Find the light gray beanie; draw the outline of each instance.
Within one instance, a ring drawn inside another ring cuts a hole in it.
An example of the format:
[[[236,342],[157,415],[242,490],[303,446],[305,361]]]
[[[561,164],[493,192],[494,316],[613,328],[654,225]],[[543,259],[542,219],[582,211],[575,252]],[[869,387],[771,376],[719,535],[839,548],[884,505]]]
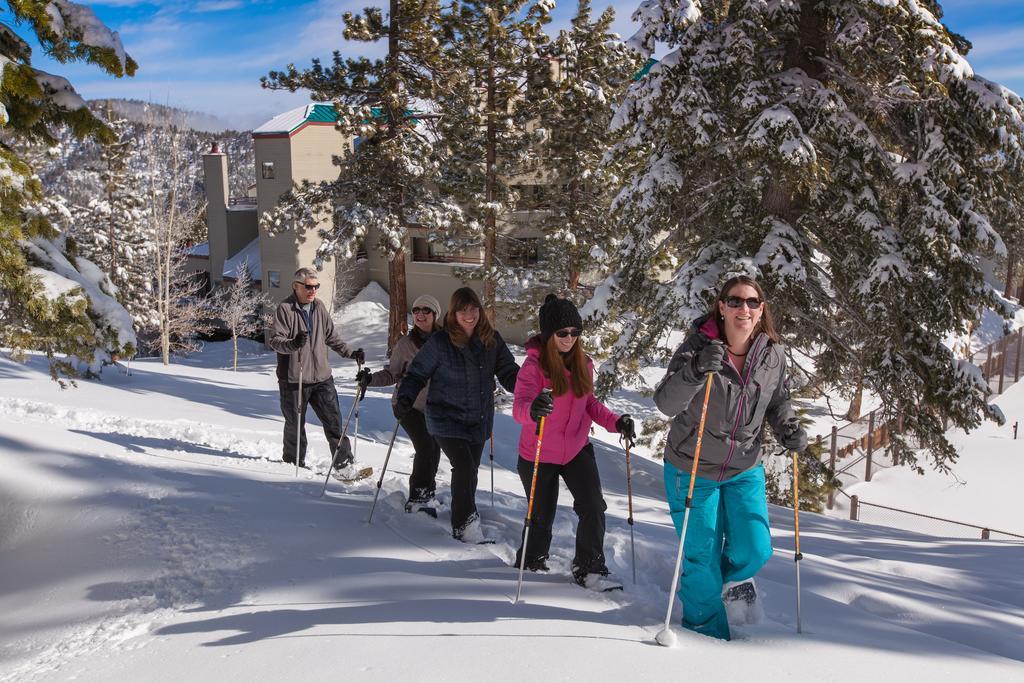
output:
[[[435,321],[440,321],[441,315],[441,308],[437,299],[431,295],[427,294],[423,294],[416,298],[413,303],[412,308],[425,307],[434,311],[435,317]]]

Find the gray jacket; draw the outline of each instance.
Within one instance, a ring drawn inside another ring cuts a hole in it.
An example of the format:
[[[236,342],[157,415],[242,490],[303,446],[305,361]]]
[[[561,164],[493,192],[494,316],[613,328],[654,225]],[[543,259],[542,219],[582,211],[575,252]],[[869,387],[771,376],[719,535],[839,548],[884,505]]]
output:
[[[341,339],[325,305],[321,301],[314,299],[312,313],[313,329],[308,341],[301,349],[297,349],[293,340],[299,331],[307,331],[304,318],[300,311],[296,297],[292,294],[279,304],[275,313],[271,335],[268,345],[278,353],[277,377],[280,382],[299,383],[299,365],[294,362],[296,355],[301,359],[303,384],[310,384],[327,380],[333,376],[327,355],[328,346],[343,357],[350,357],[350,349]]]
[[[767,421],[779,442],[788,449],[801,451],[807,446],[807,438],[790,405],[784,348],[773,343],[762,333],[752,342],[742,374],[729,361],[713,379],[697,473],[699,478],[721,481],[735,476],[760,464],[763,425]],[[674,354],[665,376],[655,389],[654,400],[660,411],[673,418],[664,457],[679,469],[689,473],[692,467],[707,375],[698,375],[695,368],[696,355],[717,335],[717,326],[705,316],[695,323],[690,335]]]
[[[378,387],[396,385],[392,398],[392,404],[397,403],[398,385],[404,376],[409,365],[413,360],[421,347],[430,336],[414,327],[408,334],[399,339],[392,351],[388,366],[372,374],[369,386]],[[425,412],[427,396],[429,388],[429,383],[421,390],[414,401],[413,407],[420,412]]]

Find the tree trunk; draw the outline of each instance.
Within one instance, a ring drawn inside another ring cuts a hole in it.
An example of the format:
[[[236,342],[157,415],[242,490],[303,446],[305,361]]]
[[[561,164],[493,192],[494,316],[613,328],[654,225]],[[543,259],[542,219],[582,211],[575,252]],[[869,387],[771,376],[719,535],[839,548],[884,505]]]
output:
[[[394,347],[398,340],[407,333],[407,302],[405,256],[405,250],[401,249],[395,253],[389,262],[388,269],[390,302],[389,315],[388,349],[389,353]]]
[[[237,371],[237,358],[238,354],[237,341],[237,334],[233,331],[232,335],[233,349],[233,371]]]
[[[1008,255],[1007,264],[1007,268],[1004,291],[1004,297],[1008,298],[1013,295],[1013,282],[1015,274],[1017,262],[1017,256],[1014,252]]]
[[[863,384],[863,375],[858,375],[856,388],[847,413],[847,419],[851,421],[855,421],[859,419],[861,415],[864,385]]]
[[[494,318],[496,295],[496,285],[493,272],[496,256],[496,215],[491,206],[494,200],[496,185],[496,126],[495,122],[496,88],[494,62],[496,58],[493,43],[488,48],[487,99],[486,162],[486,185],[485,190],[487,206],[485,222],[484,260],[484,278],[483,304],[493,324]]]

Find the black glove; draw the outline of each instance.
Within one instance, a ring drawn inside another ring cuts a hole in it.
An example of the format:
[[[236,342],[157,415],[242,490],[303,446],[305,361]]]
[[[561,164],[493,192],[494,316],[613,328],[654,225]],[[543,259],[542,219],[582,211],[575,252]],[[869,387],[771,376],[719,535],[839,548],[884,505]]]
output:
[[[305,331],[299,331],[293,339],[293,341],[296,350],[300,349],[305,346],[308,340],[308,333]]]
[[[629,414],[623,414],[617,421],[615,425],[617,432],[626,440],[631,444],[636,440],[635,423]]]
[[[404,420],[406,416],[408,416],[413,409],[413,401],[405,396],[400,396],[393,406],[393,415],[400,421]]]
[[[780,444],[790,451],[797,451],[803,455],[808,445],[808,441],[806,433],[800,424],[794,421],[789,421],[784,426]]]
[[[368,368],[364,368],[358,372],[355,378],[358,384],[360,391],[363,392],[370,385],[372,378],[372,373]]]
[[[361,365],[365,363],[365,354],[362,348],[357,348],[349,354],[349,357],[354,360]]]
[[[532,402],[530,408],[530,416],[533,421],[539,422],[541,418],[550,415],[553,410],[553,399],[550,392],[545,390],[540,393]]]
[[[705,375],[709,373],[719,373],[722,369],[726,351],[726,345],[719,340],[712,340],[699,351],[696,357],[695,368],[699,375]]]

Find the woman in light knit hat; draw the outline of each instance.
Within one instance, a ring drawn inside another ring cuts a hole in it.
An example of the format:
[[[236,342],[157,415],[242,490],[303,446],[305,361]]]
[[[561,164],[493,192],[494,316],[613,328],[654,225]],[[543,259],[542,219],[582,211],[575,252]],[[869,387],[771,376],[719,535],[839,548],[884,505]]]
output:
[[[427,430],[424,412],[426,403],[427,391],[426,387],[417,395],[412,410],[399,422],[413,443],[415,451],[406,511],[431,510],[436,486],[436,476],[440,455],[439,446]],[[436,330],[440,329],[441,309],[438,299],[425,293],[414,300],[412,308],[413,325],[408,334],[399,340],[392,351],[388,367],[373,373],[364,368],[357,378],[361,386],[372,386],[376,387],[396,385],[396,392],[392,399],[393,404],[397,397],[397,387],[419,350]]]

